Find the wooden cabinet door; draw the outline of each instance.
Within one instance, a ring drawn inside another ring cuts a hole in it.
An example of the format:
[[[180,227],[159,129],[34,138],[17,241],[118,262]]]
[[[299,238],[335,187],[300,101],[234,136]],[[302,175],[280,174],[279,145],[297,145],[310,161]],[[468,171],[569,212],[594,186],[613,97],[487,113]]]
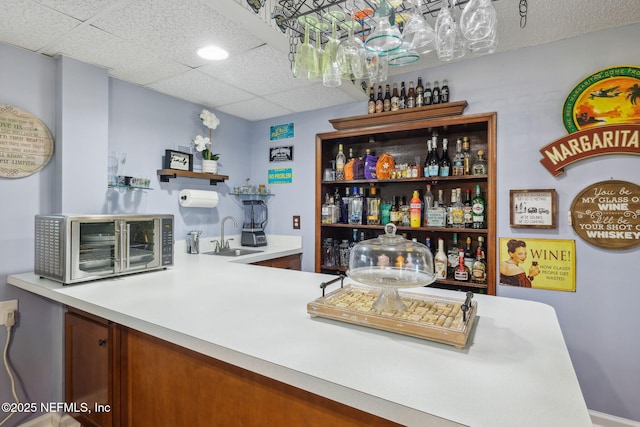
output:
[[[294,255],[286,256],[258,262],[252,263],[255,265],[267,266],[269,267],[296,270],[301,271],[301,256],[299,253]]]
[[[65,399],[67,403],[75,403],[77,411],[70,414],[85,426],[95,426],[108,427],[113,426],[114,397],[113,393],[114,369],[114,355],[116,331],[115,325],[99,319],[86,317],[76,313],[68,312],[65,315]]]

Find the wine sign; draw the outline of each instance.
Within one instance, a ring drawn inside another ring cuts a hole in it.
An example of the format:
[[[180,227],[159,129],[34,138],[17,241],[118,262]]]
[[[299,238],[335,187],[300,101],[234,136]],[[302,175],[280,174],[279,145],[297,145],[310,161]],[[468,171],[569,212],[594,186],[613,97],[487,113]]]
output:
[[[0,177],[13,178],[22,178],[36,173],[48,163],[53,154],[53,140],[49,131],[42,121],[31,113],[9,105],[0,105]]]
[[[586,241],[596,246],[607,249],[627,249],[640,244],[640,186],[630,182],[613,180],[592,184],[576,196],[571,205],[571,215],[572,225],[577,234]]]

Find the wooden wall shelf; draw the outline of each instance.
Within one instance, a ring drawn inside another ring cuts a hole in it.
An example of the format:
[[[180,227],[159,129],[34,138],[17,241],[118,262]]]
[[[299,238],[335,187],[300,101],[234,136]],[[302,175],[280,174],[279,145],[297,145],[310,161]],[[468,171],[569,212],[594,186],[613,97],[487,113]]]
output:
[[[186,171],[171,169],[162,169],[156,170],[161,182],[169,182],[173,178],[179,177],[196,178],[205,179],[209,179],[211,185],[215,185],[219,182],[223,182],[229,178],[229,177],[225,175],[221,175],[206,173],[198,172]]]

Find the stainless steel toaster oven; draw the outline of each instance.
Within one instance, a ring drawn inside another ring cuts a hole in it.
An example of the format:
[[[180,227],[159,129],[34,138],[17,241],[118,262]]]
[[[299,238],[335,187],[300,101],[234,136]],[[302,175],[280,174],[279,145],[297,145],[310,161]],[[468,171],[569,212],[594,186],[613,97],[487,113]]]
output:
[[[66,284],[70,284],[103,278],[139,272],[166,268],[173,265],[174,223],[174,215],[36,215],[35,220],[35,274]]]

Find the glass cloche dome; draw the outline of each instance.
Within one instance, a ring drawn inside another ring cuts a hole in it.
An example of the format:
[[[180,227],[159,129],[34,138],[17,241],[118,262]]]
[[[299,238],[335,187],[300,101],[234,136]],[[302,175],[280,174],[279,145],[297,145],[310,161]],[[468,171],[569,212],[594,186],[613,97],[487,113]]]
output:
[[[435,281],[433,257],[430,251],[425,245],[405,239],[395,234],[396,230],[395,225],[390,223],[385,226],[385,234],[381,235],[376,238],[363,241],[355,245],[351,251],[347,276],[360,283],[383,288],[382,292],[373,305],[374,309],[380,311],[403,311],[407,308],[398,295],[398,288],[416,287],[429,285]]]

